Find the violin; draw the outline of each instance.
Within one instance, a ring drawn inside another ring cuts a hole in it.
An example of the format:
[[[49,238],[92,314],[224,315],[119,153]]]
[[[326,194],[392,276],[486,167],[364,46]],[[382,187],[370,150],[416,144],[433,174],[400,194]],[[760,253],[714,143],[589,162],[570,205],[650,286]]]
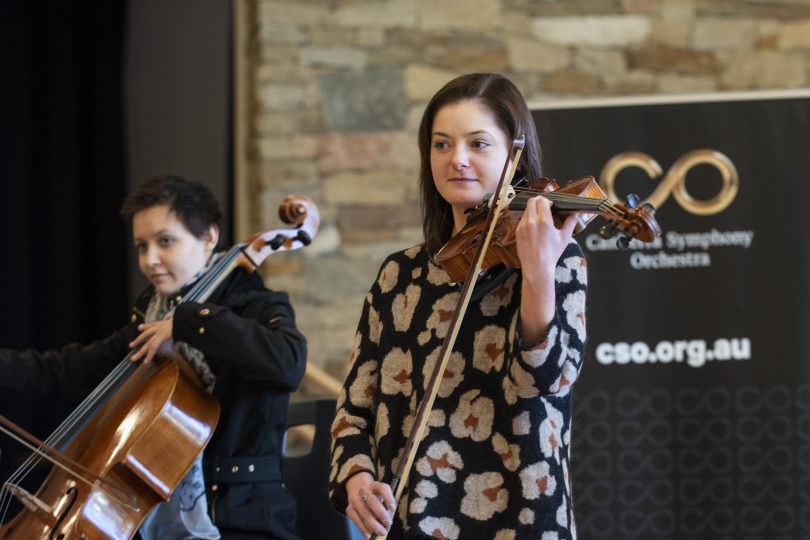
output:
[[[21,430],[0,416],[0,429],[32,449],[35,453],[4,483],[0,501],[0,513],[5,516],[11,496],[17,497],[24,507],[19,513],[0,528],[0,539],[41,540],[129,540],[155,505],[168,499],[202,452],[213,434],[219,415],[219,405],[215,397],[206,392],[193,369],[180,355],[165,355],[148,364],[129,360],[137,350],[132,350],[44,443],[27,434],[17,435]],[[295,249],[310,244],[319,226],[319,211],[308,197],[294,196],[284,200],[278,209],[280,218],[295,228],[269,231],[252,236],[247,242],[235,245],[215,262],[179,302],[205,302],[233,270],[240,267],[252,273],[270,253]],[[43,458],[55,465],[34,495],[18,485]]]
[[[580,232],[597,216],[603,216],[608,222],[599,232],[605,238],[617,237],[617,243],[621,249],[628,248],[630,238],[645,242],[651,242],[661,235],[661,229],[654,216],[655,210],[649,203],[638,205],[638,196],[630,195],[626,203],[611,202],[592,176],[587,176],[569,182],[561,189],[555,181],[544,177],[527,183],[528,187],[516,187],[509,189],[507,207],[500,215],[492,235],[488,250],[484,253],[481,269],[486,270],[498,264],[513,268],[520,268],[520,261],[517,254],[515,231],[528,200],[540,194],[553,202],[552,215],[558,229],[569,214],[579,214],[574,233]],[[440,249],[434,258],[447,272],[453,282],[463,282],[471,265],[473,257],[480,243],[489,201],[485,200],[483,204],[470,210],[466,226]]]

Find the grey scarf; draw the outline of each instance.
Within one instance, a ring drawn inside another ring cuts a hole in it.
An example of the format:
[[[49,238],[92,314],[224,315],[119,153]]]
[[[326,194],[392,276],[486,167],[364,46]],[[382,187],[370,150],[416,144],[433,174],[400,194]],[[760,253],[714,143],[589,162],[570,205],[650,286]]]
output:
[[[205,389],[209,394],[213,392],[216,378],[205,359],[203,353],[197,349],[184,342],[176,341],[173,344],[174,350],[184,357],[192,367],[199,377]],[[173,296],[168,297],[156,292],[150,300],[143,320],[147,323],[163,320],[169,312],[172,312],[176,306],[176,302]]]

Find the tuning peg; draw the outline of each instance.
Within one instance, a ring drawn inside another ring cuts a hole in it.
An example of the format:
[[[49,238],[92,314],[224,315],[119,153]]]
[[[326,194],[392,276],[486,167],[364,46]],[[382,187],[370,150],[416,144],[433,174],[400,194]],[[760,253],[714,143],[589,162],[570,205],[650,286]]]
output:
[[[616,232],[616,226],[612,224],[606,224],[601,227],[599,231],[600,236],[604,239],[609,239],[613,237]]]
[[[307,246],[312,242],[312,238],[307,232],[303,230],[299,230],[297,234],[296,239],[302,243],[303,245]]]
[[[626,203],[629,208],[633,209],[637,207],[640,201],[639,197],[635,194],[629,194],[626,199]]]
[[[278,249],[283,246],[286,240],[285,236],[279,233],[272,239],[267,242],[267,243],[274,251]]]
[[[616,242],[617,245],[620,250],[625,250],[629,247],[630,241],[627,236],[623,235],[621,235],[617,237]]]

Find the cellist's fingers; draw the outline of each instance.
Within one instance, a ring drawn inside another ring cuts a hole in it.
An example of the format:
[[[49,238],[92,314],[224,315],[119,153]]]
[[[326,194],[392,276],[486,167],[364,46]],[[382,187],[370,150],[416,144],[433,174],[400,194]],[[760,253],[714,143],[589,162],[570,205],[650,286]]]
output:
[[[148,350],[147,344],[149,338],[151,334],[147,332],[143,332],[128,344],[131,349],[139,349],[131,356],[130,360],[134,362],[140,360],[147,354]]]
[[[158,348],[151,338],[145,341],[141,341],[140,349],[135,352],[131,357],[131,361],[135,361],[142,360],[146,363],[150,362],[154,357]],[[138,346],[136,343],[133,348]]]
[[[169,318],[153,323],[143,324],[138,327],[141,332],[130,344],[131,348],[142,347],[130,358],[134,361],[141,359],[147,363],[152,361],[162,347],[166,344],[172,342],[173,320],[170,316]]]
[[[157,355],[162,343],[154,334],[146,344],[147,353],[143,360],[143,362],[148,364],[154,360]]]
[[[135,348],[141,345],[147,341],[152,333],[147,332],[148,326],[146,325],[141,325],[137,328],[142,332],[128,344],[130,348]]]
[[[149,340],[131,357],[130,361],[137,361],[142,359],[144,363],[152,362],[157,356],[164,357],[170,355],[173,351],[171,341],[161,341],[154,336]]]

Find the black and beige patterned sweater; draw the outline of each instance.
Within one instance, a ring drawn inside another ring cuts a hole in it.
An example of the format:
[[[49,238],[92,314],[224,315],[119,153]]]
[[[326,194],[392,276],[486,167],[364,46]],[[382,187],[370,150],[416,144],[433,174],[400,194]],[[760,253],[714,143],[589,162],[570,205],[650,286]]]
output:
[[[450,539],[532,539],[553,540],[575,538],[570,477],[571,388],[582,365],[585,335],[586,264],[578,244],[570,243],[556,267],[556,314],[542,342],[522,347],[519,336],[520,274],[515,272],[499,286],[468,307],[404,491],[389,538],[413,538],[432,537]],[[366,299],[355,339],[351,369],[340,397],[332,430],[332,465],[329,493],[337,510],[346,510],[345,480],[357,472],[367,470],[379,480],[390,484],[419,406],[462,288],[450,282],[447,273],[432,261],[423,245],[387,257]]]

